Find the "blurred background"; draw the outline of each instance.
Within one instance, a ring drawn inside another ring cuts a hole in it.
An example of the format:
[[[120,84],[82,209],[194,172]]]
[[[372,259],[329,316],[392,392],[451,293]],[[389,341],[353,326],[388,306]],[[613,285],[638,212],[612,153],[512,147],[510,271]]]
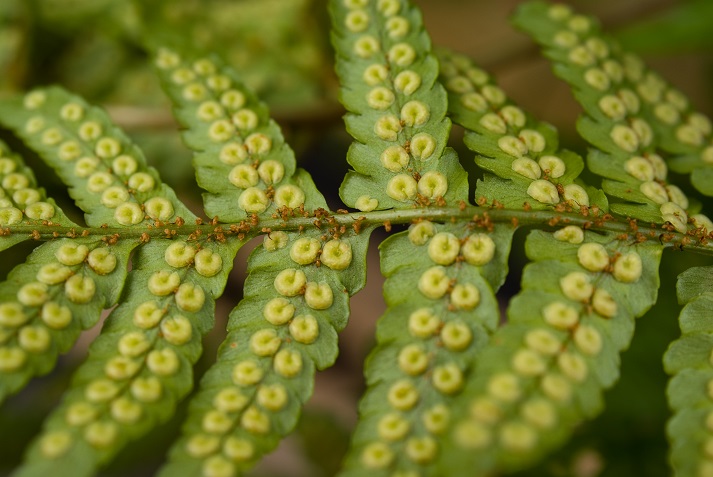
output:
[[[333,71],[325,0],[0,0],[0,98],[38,86],[56,83],[107,109],[114,120],[143,148],[150,163],[196,213],[200,214],[200,193],[193,176],[190,153],[181,143],[178,129],[144,48],[146,40],[188,44],[193,48],[222,56],[267,103],[298,157],[299,164],[310,172],[333,209],[343,207],[336,192],[347,167],[345,153],[351,140],[344,131],[336,78]],[[661,357],[669,342],[677,337],[678,306],[673,291],[677,274],[703,259],[667,251],[663,258],[660,303],[641,320],[632,347],[623,354],[622,381],[607,393],[607,411],[597,419],[582,425],[566,447],[521,476],[627,477],[668,475],[664,427],[668,414]],[[573,127],[581,110],[564,84],[555,78],[531,41],[511,27],[507,18],[519,2],[515,0],[417,0],[434,43],[466,53],[495,75],[509,96],[527,110],[559,128],[564,146],[585,154],[586,148]],[[362,362],[373,344],[374,324],[383,311],[377,245],[386,235],[379,229],[372,237],[367,286],[353,303],[351,322],[340,338],[341,355],[334,367],[318,375],[314,396],[306,407],[296,432],[252,472],[256,476],[277,477],[330,476],[336,473],[357,416],[357,401],[363,389]],[[567,2],[583,12],[598,16],[606,29],[689,96],[698,109],[710,115],[713,108],[713,4],[710,0],[582,0]],[[57,403],[73,369],[85,358],[87,346],[99,330],[100,326],[85,333],[77,347],[60,361],[56,372],[35,382],[0,408],[0,475],[8,475],[49,410]],[[160,427],[140,443],[130,445],[101,476],[153,475],[180,426],[184,405],[174,420]],[[242,248],[224,295],[218,303],[216,328],[204,340],[205,354],[196,367],[196,381],[214,359],[230,311],[240,298],[247,256],[255,241]],[[76,221],[82,220],[55,174],[25,150],[26,159],[37,171],[38,180]],[[517,292],[521,268],[526,261],[521,248],[526,230],[517,234],[510,265],[512,272],[501,294],[505,308],[508,297]],[[2,277],[30,251],[33,244],[21,244],[3,255],[0,271]],[[480,174],[473,166],[472,155],[461,144],[462,131],[454,127],[452,141],[473,181]],[[0,136],[22,152],[22,146],[5,131]]]

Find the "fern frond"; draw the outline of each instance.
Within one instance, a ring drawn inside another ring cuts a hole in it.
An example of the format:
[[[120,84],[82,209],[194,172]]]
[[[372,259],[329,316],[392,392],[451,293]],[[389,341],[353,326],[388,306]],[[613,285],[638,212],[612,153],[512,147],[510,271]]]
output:
[[[671,441],[671,463],[677,475],[684,477],[705,475],[713,471],[713,464],[710,449],[713,444],[713,365],[711,358],[713,351],[713,341],[711,333],[713,326],[711,311],[713,307],[713,270],[709,267],[690,268],[678,277],[677,288],[679,302],[685,305],[681,312],[679,319],[682,336],[671,344],[664,357],[664,365],[667,372],[672,375],[667,390],[668,399],[674,413],[667,426],[667,432]]]
[[[697,207],[680,188],[668,181],[668,167],[660,155],[664,151],[685,155],[673,161],[679,171],[695,169],[695,182],[709,195],[713,190],[702,183],[713,176],[710,162],[703,159],[713,154],[710,144],[711,125],[709,120],[699,113],[692,112],[684,96],[665,82],[659,75],[648,70],[639,57],[621,50],[617,43],[602,34],[594,19],[574,13],[566,6],[532,2],[521,5],[514,18],[516,24],[543,46],[545,53],[554,63],[554,73],[572,85],[575,96],[588,114],[578,121],[578,129],[583,138],[599,149],[589,152],[588,161],[590,170],[606,178],[601,186],[608,195],[634,204],[611,204],[613,212],[648,222],[659,223],[669,222],[680,232],[687,232],[690,215],[694,225],[713,231],[713,224],[708,217],[696,213]]]
[[[611,234],[597,235],[569,225],[553,233],[534,231],[527,236],[526,253],[533,262],[524,269],[521,292],[509,303],[507,324],[497,330],[475,361],[471,379],[453,405],[453,414],[469,417],[454,424],[447,434],[437,472],[455,475],[487,475],[498,470],[508,471],[526,466],[562,442],[582,419],[590,418],[601,410],[601,392],[616,381],[619,371],[619,352],[630,344],[635,316],[639,316],[655,302],[658,280],[657,268],[662,248],[659,244],[629,244]],[[475,190],[480,203],[497,202],[511,208],[551,208],[597,216],[607,209],[607,201],[602,192],[577,179],[584,166],[581,158],[573,152],[558,150],[557,131],[538,121],[512,103],[487,74],[463,56],[442,51],[442,77],[447,89],[454,120],[466,127],[465,144],[476,153],[476,164],[490,172]]]
[[[264,101],[283,112],[323,106],[317,102],[332,85],[331,66],[328,62],[328,53],[324,39],[324,15],[316,15],[313,0],[251,0],[235,2],[228,0],[213,1],[209,4],[184,2],[178,8],[173,0],[160,0],[148,6],[135,1],[144,22],[144,33],[151,38],[173,46],[184,53],[193,50],[214,52],[238,70],[245,73],[242,77],[243,82]]]
[[[88,359],[75,373],[71,387],[60,406],[49,415],[42,432],[29,448],[25,462],[17,471],[17,476],[40,476],[50,472],[54,475],[89,476],[112,457],[129,441],[145,434],[154,426],[172,417],[177,402],[192,389],[192,367],[201,352],[201,336],[213,327],[215,299],[222,291],[235,254],[242,242],[232,238],[223,243],[153,240],[139,248],[133,260],[122,302],[108,317],[100,335],[91,345]]]
[[[285,142],[279,127],[269,116],[267,106],[256,98],[245,86],[233,71],[216,58],[184,59],[171,49],[163,48],[156,53],[156,63],[163,87],[173,102],[177,119],[186,128],[183,132],[183,140],[194,152],[194,163],[198,184],[209,193],[204,195],[204,207],[208,217],[218,217],[221,222],[241,221],[253,214],[262,217],[270,217],[276,213],[305,207],[310,210],[326,206],[308,174],[300,170],[296,172],[294,153]]]
[[[67,237],[38,246],[25,263],[17,266],[0,286],[1,297],[0,340],[0,401],[25,386],[31,377],[47,373],[53,368],[58,354],[67,351],[74,343],[82,331],[96,325],[102,310],[116,304],[126,278],[127,261],[135,243],[105,243],[97,237],[79,237],[71,231]],[[2,171],[2,207],[0,217],[3,227],[3,235],[0,239],[1,250],[39,234],[38,230],[52,230],[57,227],[73,228],[78,226],[70,221],[52,199],[46,197],[43,189],[37,187],[34,175],[18,155],[12,154],[2,142],[0,164]],[[41,96],[35,94],[26,101],[31,104]]]
[[[276,232],[268,235],[250,257],[243,299],[230,315],[228,334],[220,349],[217,361],[202,379],[200,392],[193,398],[183,433],[172,449],[169,461],[160,474],[166,476],[225,475],[241,475],[278,444],[296,425],[302,406],[312,393],[315,369],[323,369],[332,365],[337,355],[337,335],[346,325],[349,314],[349,296],[364,287],[366,252],[370,230],[346,233],[337,238],[325,237],[317,228],[303,233]]]
[[[377,329],[378,344],[367,360],[365,374],[369,388],[360,404],[360,421],[355,431],[343,476],[387,475],[414,472],[418,475],[440,475],[434,466],[438,454],[442,452],[440,439],[458,415],[451,412],[455,398],[464,386],[478,351],[484,346],[499,320],[498,304],[492,292],[503,283],[507,270],[507,261],[514,228],[509,225],[489,226],[483,223],[436,224],[424,220],[411,226],[410,230],[387,239],[381,246],[382,272],[386,278],[384,293],[389,308],[379,321]]]
[[[195,217],[176,197],[172,189],[161,182],[156,170],[148,166],[140,149],[120,130],[113,125],[105,112],[99,108],[88,105],[84,100],[57,87],[33,90],[22,98],[16,98],[0,103],[0,122],[12,129],[31,148],[40,154],[43,160],[55,170],[64,183],[68,185],[70,194],[84,212],[87,224],[93,227],[105,225],[123,227],[160,222],[176,221],[178,217],[191,222]]]
[[[241,240],[197,233],[171,240],[156,239],[142,246],[134,257],[122,303],[107,319],[102,334],[92,344],[88,360],[76,373],[72,386],[59,408],[50,415],[42,433],[32,445],[18,475],[41,475],[58,465],[71,475],[89,475],[118,451],[128,440],[144,434],[154,425],[170,417],[177,401],[191,390],[193,365],[200,353],[200,336],[212,327],[215,299],[222,291]],[[136,235],[137,227],[165,224],[172,220],[179,226],[195,217],[146,164],[142,154],[121,131],[111,125],[106,114],[58,88],[30,92],[22,102],[15,100],[1,106],[0,117],[33,147],[70,187],[70,193],[85,212],[88,224],[93,227],[118,226]],[[45,244],[39,258],[51,262],[41,268],[33,264],[20,266],[24,278],[36,273],[38,282],[64,287],[65,295],[55,313],[70,316],[78,310],[63,305],[63,301],[92,304],[85,311],[87,326],[104,306],[115,302],[125,277],[103,277],[92,273],[92,249],[105,242],[124,254],[118,258],[99,251],[99,264],[110,273],[120,263],[125,271],[129,252],[140,242],[135,239],[122,239],[121,233],[101,240],[101,231],[89,229],[88,246],[74,244],[64,251],[62,241]],[[71,336],[77,337],[77,327],[59,342],[65,348]],[[58,264],[53,264],[52,253],[56,248]]]
[[[382,271],[387,277],[385,293],[389,308],[378,324],[377,345],[367,362],[366,376],[369,387],[360,405],[360,418],[346,463],[345,475],[387,474],[412,471],[431,473],[439,447],[437,439],[448,426],[452,397],[462,389],[476,350],[482,346],[500,317],[492,290],[502,284],[513,230],[510,226],[493,228],[484,216],[471,223],[440,225],[425,221],[413,225],[410,232],[399,234],[385,242],[382,249]],[[347,129],[355,139],[346,157],[355,170],[348,173],[339,192],[346,204],[364,210],[465,203],[467,196],[465,175],[454,153],[446,147],[451,122],[446,118],[447,100],[444,89],[437,81],[437,63],[417,9],[408,2],[382,0],[377,2],[331,1],[332,39],[337,55],[337,71],[341,81],[341,100],[349,112],[345,118]]]
[[[13,153],[5,143],[0,140],[0,252],[16,244],[31,238],[31,233],[10,233],[9,226],[26,225],[31,228],[59,226],[71,227],[76,225],[68,219],[52,198],[46,196],[44,189],[38,187],[34,174],[19,155]]]
[[[595,20],[573,12],[570,7],[533,1],[520,6],[515,21],[541,44],[586,111],[577,126],[592,147],[586,159],[560,148],[557,129],[525,113],[489,76],[466,57],[446,51],[434,53],[419,11],[409,0],[329,0],[332,34],[347,129],[353,139],[339,195],[358,212],[331,211],[307,172],[301,170],[266,106],[248,87],[253,71],[237,74],[217,55],[191,53],[196,46],[166,30],[161,14],[173,2],[164,2],[142,20],[149,44],[170,43],[171,48],[147,46],[190,149],[209,222],[196,217],[147,163],[141,151],[100,109],[57,87],[41,88],[0,103],[0,119],[56,172],[86,216],[86,224],[73,224],[37,184],[31,170],[0,141],[0,252],[25,240],[45,241],[0,284],[0,401],[52,367],[84,329],[96,324],[103,310],[114,306],[57,408],[51,412],[14,476],[90,477],[133,441],[175,416],[178,404],[194,387],[193,369],[240,246],[262,234],[248,261],[243,298],[230,314],[225,339],[187,406],[187,416],[159,474],[163,477],[233,477],[245,474],[295,428],[314,386],[315,372],[335,364],[339,332],[347,325],[351,296],[363,287],[370,234],[376,227],[409,226],[380,244],[386,313],[378,320],[375,346],[365,365],[366,387],[342,477],[484,476],[512,472],[533,464],[568,439],[580,422],[601,412],[604,392],[619,378],[620,353],[631,343],[636,321],[657,300],[659,260],[665,247],[712,255],[713,221],[699,213],[703,205],[667,169],[690,174],[695,187],[713,196],[713,127],[681,94],[602,34]],[[688,270],[678,280],[682,336],[665,355],[673,417],[668,426],[673,467],[683,475],[713,475],[713,284],[713,267]],[[309,61],[295,52],[300,40],[283,48],[285,30],[297,32],[319,20],[285,22],[311,2],[257,1],[236,5],[218,11],[197,2],[175,13],[181,23],[197,10],[217,28],[203,39],[214,42],[235,25],[225,12],[281,8],[276,46],[296,64]],[[514,232],[528,226],[521,289],[509,302],[504,322],[495,292],[505,283]],[[447,147],[452,120],[465,127],[465,143],[485,173],[474,191],[477,206],[470,206],[467,176],[453,149]],[[603,177],[603,191],[588,185],[580,175],[587,168]]]
[[[346,129],[356,140],[349,149],[346,160],[356,169],[348,173],[340,189],[340,195],[345,204],[363,211],[444,203],[454,204],[467,198],[467,179],[454,151],[446,147],[451,124],[446,116],[447,102],[445,91],[437,81],[438,64],[431,50],[430,40],[423,27],[420,12],[408,2],[401,0],[371,2],[332,0],[329,5],[332,18],[332,42],[336,51],[336,68],[341,84],[341,101],[349,112],[345,117]]]
[[[488,172],[476,188],[476,200],[482,205],[496,201],[508,208],[556,209],[562,211],[587,211],[590,206],[595,206],[602,211],[608,210],[608,203],[602,192],[583,183],[578,177],[584,166],[582,158],[572,151],[560,150],[558,146],[559,140],[556,129],[551,125],[538,121],[510,100],[489,74],[474,64],[472,60],[462,55],[443,50],[438,53],[441,64],[441,79],[448,92],[450,117],[466,129],[464,140],[467,147],[476,153],[475,163]]]
[[[117,303],[126,278],[127,262],[131,251],[137,244],[126,241],[108,245],[92,238],[75,238],[60,239],[37,246],[25,263],[15,267],[0,285],[0,393],[0,403],[9,394],[19,391],[31,377],[48,373],[54,366],[58,354],[65,352],[72,346],[82,331],[96,325],[102,310]]]
[[[311,396],[315,368],[322,369],[333,364],[337,353],[337,334],[346,324],[348,316],[348,297],[363,287],[365,276],[365,256],[371,227],[359,232],[336,226],[327,210],[324,198],[317,190],[306,172],[295,168],[294,153],[284,142],[278,126],[269,118],[267,107],[256,99],[235,74],[217,60],[199,59],[189,64],[165,48],[158,53],[157,64],[162,71],[165,87],[177,107],[178,118],[187,128],[184,138],[189,147],[197,151],[195,162],[199,183],[212,193],[205,197],[206,211],[222,220],[244,218],[249,214],[286,219],[297,213],[306,217],[313,213],[316,223],[328,225],[328,231],[310,227],[307,231],[270,233],[250,258],[243,299],[231,314],[226,340],[221,346],[217,362],[206,374],[198,394],[192,401],[183,436],[172,449],[170,461],[162,471],[164,475],[205,475],[242,473],[273,448],[296,424],[302,405]],[[204,91],[199,99],[186,92],[198,87]],[[216,129],[223,128],[226,134],[215,135]]]
[[[628,244],[606,235],[564,229],[554,235],[534,230],[527,238],[527,255],[536,262],[526,266],[522,283],[523,290],[512,300],[508,309],[508,323],[494,334],[489,344],[478,357],[472,379],[453,409],[454,414],[468,417],[455,424],[441,460],[442,472],[448,471],[450,475],[486,475],[496,469],[513,470],[531,463],[562,442],[582,419],[591,417],[600,411],[602,390],[611,386],[618,376],[618,353],[629,344],[633,331],[633,318],[642,314],[655,302],[658,285],[658,266],[661,250],[658,244]]]

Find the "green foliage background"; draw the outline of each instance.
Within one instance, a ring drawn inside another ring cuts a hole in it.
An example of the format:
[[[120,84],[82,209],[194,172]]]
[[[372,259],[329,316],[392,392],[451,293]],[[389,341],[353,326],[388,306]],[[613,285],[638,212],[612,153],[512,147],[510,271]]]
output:
[[[189,152],[182,146],[167,103],[142,46],[146,38],[175,40],[176,32],[195,47],[222,55],[270,107],[297,153],[299,165],[310,171],[333,209],[340,207],[334,177],[342,177],[347,168],[344,158],[349,139],[344,132],[331,58],[325,0],[163,0],[152,2],[121,0],[2,0],[0,8],[0,96],[55,82],[105,108],[145,151],[150,162],[188,205],[200,210]],[[664,254],[661,271],[662,286],[658,303],[639,323],[632,347],[624,354],[620,383],[606,394],[607,412],[581,428],[567,447],[520,476],[668,476],[664,424],[669,414],[663,391],[666,381],[660,359],[669,342],[678,337],[675,277],[691,265],[703,265],[701,258],[669,253]],[[552,76],[547,65],[527,39],[512,30],[506,18],[518,1],[420,0],[425,22],[436,45],[450,47],[470,55],[501,80],[504,90],[534,114],[557,125],[565,146],[584,153],[584,146],[573,130],[578,109],[565,86]],[[296,432],[273,456],[252,472],[264,476],[333,475],[341,461],[355,417],[355,403],[363,388],[362,362],[371,344],[374,320],[383,312],[378,266],[372,257],[365,298],[354,306],[351,321],[340,342],[343,347],[337,365],[317,378],[316,395],[306,409]],[[710,54],[713,12],[710,0],[651,0],[590,2],[582,0],[570,3],[601,18],[606,28],[615,32],[625,46],[641,54],[690,97],[699,109],[710,114],[713,109],[713,59]],[[23,393],[8,400],[0,417],[0,476],[16,465],[25,447],[67,385],[69,375],[83,357],[86,343],[62,359],[54,373],[34,381]],[[175,418],[142,441],[128,446],[102,475],[149,475],[160,463],[181,422],[185,410],[181,407]],[[220,321],[240,297],[246,251],[240,251],[234,275],[218,305],[216,330],[206,337],[197,376],[211,363],[225,323]],[[26,154],[48,191],[69,214],[78,212],[52,172]],[[522,241],[525,229],[516,235],[505,294],[514,294],[520,279]],[[0,265],[3,276],[34,246],[26,243]],[[464,159],[472,157],[461,144],[453,144]],[[372,245],[384,238],[376,232]],[[469,171],[472,182],[478,178],[474,170]]]

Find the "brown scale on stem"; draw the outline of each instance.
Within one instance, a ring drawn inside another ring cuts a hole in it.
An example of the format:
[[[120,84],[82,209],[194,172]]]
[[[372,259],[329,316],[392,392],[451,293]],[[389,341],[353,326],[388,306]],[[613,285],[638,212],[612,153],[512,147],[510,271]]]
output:
[[[360,233],[362,225],[362,222],[367,218],[363,216],[362,216],[358,218],[357,218],[355,222],[351,225],[355,233],[358,234]]]
[[[108,244],[109,245],[114,245],[118,242],[119,238],[119,234],[114,234],[110,236],[106,236],[102,238],[102,241]]]
[[[415,201],[418,206],[425,207],[429,206],[431,203],[430,199],[429,199],[421,194],[419,192],[416,197]]]
[[[659,235],[659,242],[662,244],[671,242],[674,238],[674,234],[672,233],[663,233]]]

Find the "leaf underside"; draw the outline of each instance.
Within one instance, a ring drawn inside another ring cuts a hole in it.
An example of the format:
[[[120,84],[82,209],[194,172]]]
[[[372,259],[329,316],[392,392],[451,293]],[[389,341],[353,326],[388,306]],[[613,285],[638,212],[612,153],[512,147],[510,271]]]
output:
[[[600,31],[597,22],[566,7],[537,1],[520,4],[513,21],[539,44],[585,110],[577,130],[590,145],[585,167],[602,178],[600,190],[580,178],[586,162],[575,152],[561,149],[556,128],[527,114],[502,91],[493,78],[463,55],[433,49],[418,9],[405,0],[330,0],[331,34],[346,128],[354,140],[346,156],[351,167],[338,192],[346,205],[362,212],[393,210],[393,217],[418,210],[435,215],[441,206],[469,208],[468,178],[449,142],[452,121],[465,129],[464,142],[483,174],[475,190],[476,214],[466,218],[417,219],[379,245],[387,312],[378,320],[375,347],[365,362],[366,391],[359,404],[360,416],[340,476],[488,476],[527,468],[567,440],[578,424],[603,410],[603,392],[619,379],[619,354],[630,345],[636,320],[656,302],[662,244],[636,233],[636,221],[703,240],[713,224],[667,172],[690,174],[690,183],[704,195],[713,195],[713,127],[678,91]],[[194,389],[193,366],[201,355],[203,337],[215,324],[215,300],[222,294],[237,252],[249,239],[262,236],[248,261],[243,298],[230,313],[226,336],[188,406],[187,418],[158,475],[222,477],[242,476],[294,429],[314,386],[315,372],[335,364],[339,333],[348,323],[350,297],[365,286],[368,240],[377,223],[353,213],[351,226],[330,210],[308,173],[297,167],[294,154],[266,106],[220,57],[191,54],[181,41],[152,51],[157,72],[190,149],[210,229],[163,182],[136,145],[99,109],[58,87],[41,88],[0,103],[0,120],[56,172],[85,216],[86,226],[73,223],[45,193],[21,157],[0,142],[0,251],[57,230],[0,284],[0,402],[55,366],[56,358],[113,306],[60,404],[50,414],[14,476],[91,476],[131,442],[174,416],[178,402]],[[679,475],[713,475],[713,364],[711,268],[692,268],[680,276],[677,284],[682,335],[664,355],[674,416],[666,429],[672,441],[671,462]],[[527,232],[521,290],[509,301],[504,318],[496,292],[504,284],[517,220],[494,222],[485,205],[520,212],[563,213],[545,229]],[[631,220],[625,233],[597,232],[613,215]],[[583,227],[568,222],[577,212],[593,220]]]

